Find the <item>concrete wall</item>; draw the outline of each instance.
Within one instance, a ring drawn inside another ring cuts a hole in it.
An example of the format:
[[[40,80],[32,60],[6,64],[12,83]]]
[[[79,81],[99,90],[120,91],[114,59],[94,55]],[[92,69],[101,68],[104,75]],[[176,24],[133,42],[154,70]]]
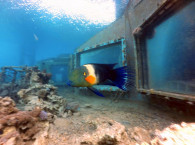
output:
[[[139,26],[147,20],[161,5],[167,1],[168,0],[130,0],[133,1],[129,4],[128,9],[128,15],[130,22],[132,30],[133,30],[137,27]]]

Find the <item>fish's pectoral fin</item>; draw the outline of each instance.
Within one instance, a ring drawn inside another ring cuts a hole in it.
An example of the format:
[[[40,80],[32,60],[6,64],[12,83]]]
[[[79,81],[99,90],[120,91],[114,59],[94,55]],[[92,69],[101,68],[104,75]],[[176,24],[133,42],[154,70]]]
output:
[[[97,95],[102,97],[106,97],[96,89],[92,87],[87,87],[87,88]]]

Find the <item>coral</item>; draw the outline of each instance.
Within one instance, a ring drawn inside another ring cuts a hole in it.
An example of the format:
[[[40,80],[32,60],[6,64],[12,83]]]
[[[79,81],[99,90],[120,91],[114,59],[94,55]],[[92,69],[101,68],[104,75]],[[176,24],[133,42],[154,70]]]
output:
[[[41,111],[39,116],[41,119],[42,120],[46,120],[48,117],[48,113],[44,111]]]
[[[37,71],[33,71],[30,79],[30,83],[31,85],[35,83],[38,83],[45,84],[49,83],[49,81],[51,78],[52,74],[50,73],[43,72]]]
[[[35,108],[34,110],[29,112],[25,111],[20,111],[16,113],[10,114],[5,116],[0,119],[0,130],[4,129],[5,126],[13,126],[17,125],[18,127],[18,124],[21,128],[22,129],[26,129],[21,125],[25,124],[25,127],[32,127],[37,120],[36,120],[39,115],[41,111],[41,109],[39,108]]]
[[[16,109],[15,107],[15,103],[11,98],[7,97],[4,98],[0,97],[0,118],[3,118],[5,114],[6,115],[14,113],[17,113],[18,111],[17,107]]]
[[[17,66],[10,66],[8,67],[2,67],[1,70],[2,70],[0,73],[0,96],[4,97],[6,96],[10,96],[14,101],[18,101],[19,99],[17,95],[17,93],[19,90],[28,88],[31,85],[33,85],[37,83],[43,84],[47,84],[51,78],[52,75],[50,73],[42,72],[36,67]]]
[[[44,110],[51,113],[56,115],[61,116],[65,113],[66,109],[67,103],[66,99],[61,96],[59,96],[58,97],[56,89],[58,89],[52,85],[48,84],[41,84],[37,83],[26,89],[21,89],[18,93],[18,94],[24,103],[25,105],[25,110],[32,110],[35,106],[39,106],[40,107]]]
[[[52,74],[51,73],[47,73],[41,72],[43,73],[38,73],[39,78],[40,77],[42,85],[43,84],[47,84],[51,78]]]
[[[32,110],[37,106],[41,107],[44,110],[51,113],[62,117],[65,112],[66,108],[66,100],[62,97],[57,95],[56,89],[58,89],[52,85],[47,84],[49,81],[52,75],[50,73],[46,73],[45,71],[41,72],[37,67],[16,67],[12,66],[10,67],[3,67],[2,69],[0,81],[1,85],[0,86],[0,95],[7,96],[5,95],[10,95],[12,99],[13,99],[23,105],[25,110]],[[20,78],[16,81],[16,74],[20,74]],[[12,81],[8,83],[4,83],[7,82],[4,80],[8,80]],[[12,74],[14,71],[14,75]]]
[[[76,102],[70,102],[72,103],[67,103],[66,110],[66,111],[70,110],[72,112],[77,112],[79,108],[79,104]]]
[[[5,98],[0,98],[0,144],[8,144],[6,145],[14,144],[12,145],[22,144],[22,145],[31,143],[35,141],[37,141],[38,137],[35,137],[37,133],[44,132],[48,125],[48,122],[41,122],[40,118],[39,117],[42,110],[40,110],[42,109],[37,107],[31,111],[19,111],[16,107],[15,109],[15,104],[11,98],[7,97]]]
[[[51,123],[53,123],[55,118],[54,119],[54,115],[48,112],[42,110],[39,115],[40,119],[42,120],[46,120],[50,122]]]

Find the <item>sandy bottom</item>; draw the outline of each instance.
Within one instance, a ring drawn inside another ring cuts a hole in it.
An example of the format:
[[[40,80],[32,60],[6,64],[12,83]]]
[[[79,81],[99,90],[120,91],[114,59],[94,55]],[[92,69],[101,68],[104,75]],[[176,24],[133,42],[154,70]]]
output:
[[[93,133],[93,127],[89,122],[94,120],[98,118],[105,118],[116,121],[125,126],[126,130],[127,129],[135,127],[140,127],[148,131],[155,131],[156,129],[161,130],[173,123],[180,123],[184,121],[188,118],[183,114],[178,113],[170,110],[165,109],[162,107],[157,107],[147,103],[148,102],[141,99],[137,100],[132,98],[128,100],[119,100],[115,101],[109,98],[102,98],[95,95],[87,96],[81,95],[77,95],[68,90],[62,89],[58,89],[58,93],[67,99],[68,102],[75,102],[79,103],[79,111],[75,113],[71,116],[64,118],[57,118],[53,124],[50,129],[50,140],[48,144],[53,144],[55,143],[64,145],[69,144],[77,144],[75,139],[79,137],[86,133]]]

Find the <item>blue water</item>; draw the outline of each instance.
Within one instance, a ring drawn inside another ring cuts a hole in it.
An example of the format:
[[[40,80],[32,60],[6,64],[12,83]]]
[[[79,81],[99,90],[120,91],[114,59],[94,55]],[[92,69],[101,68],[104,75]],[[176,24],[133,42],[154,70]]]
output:
[[[101,23],[97,24],[91,23],[84,18],[80,18],[72,16],[64,15],[62,16],[59,12],[57,15],[53,15],[47,12],[46,9],[40,8],[36,5],[32,5],[26,2],[32,2],[28,0],[0,0],[0,62],[0,66],[15,65],[35,65],[37,61],[48,58],[55,57],[61,54],[69,54],[74,52],[74,50],[90,38],[110,24],[112,22],[102,25]],[[125,6],[123,4],[121,8],[120,2],[117,2],[118,9],[121,14]],[[121,2],[127,4],[127,0]]]

